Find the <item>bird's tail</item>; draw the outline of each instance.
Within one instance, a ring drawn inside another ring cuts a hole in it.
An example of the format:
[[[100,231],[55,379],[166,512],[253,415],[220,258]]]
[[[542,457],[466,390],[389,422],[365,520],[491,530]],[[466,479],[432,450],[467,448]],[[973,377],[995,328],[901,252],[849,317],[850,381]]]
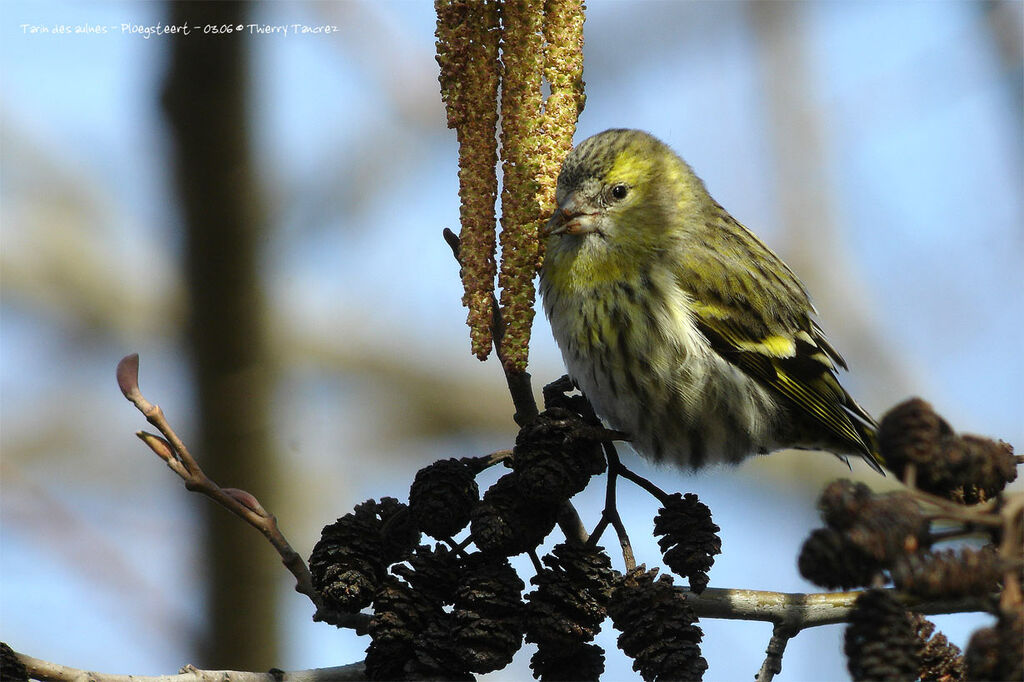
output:
[[[875,424],[865,422],[859,419],[853,418],[851,421],[860,438],[860,454],[870,467],[880,474],[885,475],[883,467],[886,463],[884,458],[879,451],[878,438]]]

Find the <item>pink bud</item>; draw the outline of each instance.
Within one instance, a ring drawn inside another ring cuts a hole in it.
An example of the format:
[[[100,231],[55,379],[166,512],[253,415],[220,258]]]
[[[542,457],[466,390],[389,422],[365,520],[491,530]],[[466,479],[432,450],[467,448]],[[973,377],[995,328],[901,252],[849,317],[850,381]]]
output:
[[[120,389],[124,396],[130,401],[134,402],[141,396],[138,384],[139,356],[136,352],[121,359],[117,366],[116,373],[117,381]]]
[[[154,434],[144,431],[139,431],[136,434],[153,452],[166,461],[176,458],[170,444],[163,438]]]
[[[234,499],[250,510],[262,516],[267,516],[266,512],[255,496],[248,492],[237,488],[222,488],[222,492]]]

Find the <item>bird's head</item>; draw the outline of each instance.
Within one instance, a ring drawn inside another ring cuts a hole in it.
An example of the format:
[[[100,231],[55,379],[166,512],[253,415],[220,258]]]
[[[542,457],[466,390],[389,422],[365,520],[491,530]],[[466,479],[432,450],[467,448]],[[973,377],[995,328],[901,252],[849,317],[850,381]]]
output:
[[[613,266],[618,259],[640,265],[668,246],[667,242],[687,209],[688,197],[694,198],[693,183],[701,183],[685,163],[665,144],[641,130],[612,129],[588,138],[572,150],[565,160],[558,181],[556,193],[557,207],[543,230],[548,237],[546,261],[558,268],[560,259],[597,259]]]

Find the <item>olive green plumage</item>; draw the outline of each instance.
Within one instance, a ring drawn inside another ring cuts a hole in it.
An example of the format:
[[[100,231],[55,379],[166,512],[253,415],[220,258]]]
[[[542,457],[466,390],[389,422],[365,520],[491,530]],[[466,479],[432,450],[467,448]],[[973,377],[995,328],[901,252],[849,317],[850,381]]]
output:
[[[629,434],[634,447],[641,455],[694,468],[716,461],[736,462],[751,454],[790,447],[827,450],[838,455],[858,454],[880,472],[872,419],[837,382],[836,370],[847,365],[812,318],[813,308],[800,281],[773,252],[714,201],[688,165],[663,143],[643,131],[616,129],[597,134],[578,145],[565,160],[558,182],[556,211],[547,225],[548,241],[539,285],[544,307],[572,378],[611,426]]]

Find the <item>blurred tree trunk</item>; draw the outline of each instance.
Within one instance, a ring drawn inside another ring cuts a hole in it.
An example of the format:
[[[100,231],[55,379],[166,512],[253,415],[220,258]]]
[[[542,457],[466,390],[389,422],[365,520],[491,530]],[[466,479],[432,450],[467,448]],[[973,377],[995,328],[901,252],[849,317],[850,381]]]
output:
[[[988,0],[974,5],[977,9],[983,12],[987,29],[991,34],[994,46],[1002,68],[1000,76],[1012,104],[1012,111],[1019,112],[1024,110],[1024,4],[1017,0]],[[1024,136],[1020,136],[1018,128],[1018,134],[1013,136],[1018,165],[1024,157]]]
[[[267,231],[251,167],[248,110],[247,40],[243,34],[207,35],[197,30],[169,42],[171,54],[162,100],[171,125],[177,185],[185,228],[184,251],[189,309],[188,344],[192,357],[198,401],[198,439],[195,450],[208,474],[221,485],[249,490],[273,510],[274,463],[268,441],[268,382],[264,302],[260,279],[260,246]],[[267,543],[255,532],[217,506],[205,504],[201,561],[208,571],[207,620],[209,630],[199,648],[200,668],[268,669],[278,663],[275,626],[275,589],[281,564]],[[245,24],[251,8],[248,3],[169,3],[170,23],[201,27]]]

